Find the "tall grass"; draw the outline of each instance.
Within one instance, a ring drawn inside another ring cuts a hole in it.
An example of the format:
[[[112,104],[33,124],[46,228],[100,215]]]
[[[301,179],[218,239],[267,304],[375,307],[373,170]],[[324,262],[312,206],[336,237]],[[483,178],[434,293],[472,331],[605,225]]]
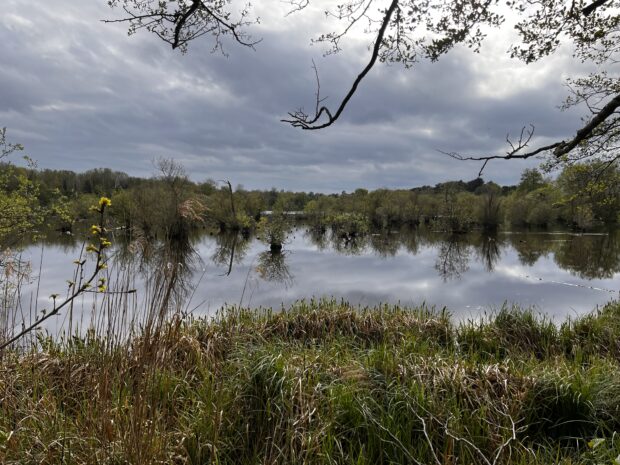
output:
[[[282,310],[227,308],[211,319],[193,319],[166,303],[166,318],[144,319],[145,324],[118,338],[103,324],[85,335],[62,339],[40,338],[36,345],[4,352],[0,361],[0,464],[25,464],[381,464],[583,464],[614,463],[620,452],[620,441],[616,433],[620,427],[620,304],[613,303],[583,318],[555,325],[531,312],[509,307],[484,320],[455,324],[445,311],[384,305],[364,309],[333,300],[311,301]],[[152,309],[160,310],[167,293],[153,292]],[[107,304],[111,312],[120,302],[110,299]]]

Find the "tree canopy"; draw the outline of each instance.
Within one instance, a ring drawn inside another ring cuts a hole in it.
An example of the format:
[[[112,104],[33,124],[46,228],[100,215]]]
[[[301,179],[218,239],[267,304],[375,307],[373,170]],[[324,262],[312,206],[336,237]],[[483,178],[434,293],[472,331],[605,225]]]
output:
[[[596,157],[609,165],[618,159],[620,84],[611,66],[618,61],[620,17],[618,13],[620,1],[608,0],[510,0],[503,2],[496,0],[346,0],[325,12],[325,16],[335,18],[343,24],[340,30],[318,35],[313,41],[329,45],[327,54],[340,52],[344,38],[359,24],[371,38],[368,62],[356,77],[352,78],[352,85],[336,107],[323,106],[317,69],[316,105],[311,113],[301,109],[290,112],[283,121],[303,130],[323,129],[336,123],[361,83],[377,62],[399,63],[409,68],[422,60],[436,61],[459,44],[479,50],[489,28],[512,25],[521,39],[510,48],[510,56],[528,64],[555,53],[563,43],[570,47],[575,58],[595,69],[591,74],[568,78],[569,95],[564,103],[564,108],[580,105],[584,110],[583,123],[571,137],[535,147],[534,126],[524,126],[517,140],[509,140],[506,153],[471,156],[459,153],[448,153],[456,159],[477,160],[485,163],[495,159],[523,159],[547,154],[548,167]],[[230,0],[108,0],[109,6],[123,10],[126,16],[110,21],[127,23],[131,34],[143,29],[153,33],[176,49],[186,52],[190,42],[204,36],[211,37],[214,50],[222,50],[223,41],[227,38],[242,46],[255,47],[260,41],[251,35],[251,26],[258,21],[249,4],[239,9],[237,2]],[[288,0],[291,14],[301,14],[315,2],[311,0]]]

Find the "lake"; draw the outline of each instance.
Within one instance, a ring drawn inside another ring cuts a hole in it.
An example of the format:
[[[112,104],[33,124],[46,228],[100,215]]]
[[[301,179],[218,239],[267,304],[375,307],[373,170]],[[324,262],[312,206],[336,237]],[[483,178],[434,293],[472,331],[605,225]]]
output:
[[[456,319],[473,318],[511,304],[535,308],[557,321],[584,313],[620,295],[620,233],[581,234],[568,232],[500,232],[492,236],[475,233],[456,235],[420,230],[404,230],[370,235],[356,241],[345,242],[302,228],[293,230],[281,254],[270,254],[267,246],[254,237],[199,235],[191,239],[191,247],[171,255],[154,246],[144,255],[144,247],[118,245],[118,255],[111,257],[107,273],[110,291],[135,289],[130,302],[124,304],[128,312],[138,310],[145,300],[157,292],[157,283],[148,279],[156,269],[175,270],[176,296],[178,307],[197,315],[213,315],[224,305],[280,308],[301,299],[332,297],[345,300],[354,305],[367,306],[384,303],[446,307]],[[32,279],[21,287],[21,310],[50,308],[52,294],[64,295],[83,243],[75,238],[57,235],[23,249],[22,260],[32,263]],[[70,318],[85,322],[96,312],[102,312],[107,297],[108,305],[119,297],[92,293],[81,296]],[[54,318],[48,329],[58,328],[68,323],[66,314]],[[118,236],[114,241],[117,245],[123,242]]]

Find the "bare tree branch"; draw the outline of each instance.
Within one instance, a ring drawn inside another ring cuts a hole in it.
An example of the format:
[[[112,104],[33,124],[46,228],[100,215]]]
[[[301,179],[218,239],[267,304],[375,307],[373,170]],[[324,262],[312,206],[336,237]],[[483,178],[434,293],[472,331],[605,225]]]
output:
[[[0,160],[1,160],[7,157],[12,153],[16,151],[20,151],[23,150],[23,146],[20,144],[13,144],[9,143],[6,139],[6,127],[2,127],[4,128],[0,128]]]
[[[315,112],[318,113],[321,103],[327,99],[327,97],[321,98],[320,95],[320,80],[318,72],[318,70],[314,61],[313,59],[312,62],[312,67],[315,72],[315,76],[317,84],[316,91],[316,95],[315,93],[316,99]]]
[[[556,142],[548,145],[542,146],[530,151],[524,151],[528,146],[534,134],[534,126],[530,125],[530,129],[522,128],[518,142],[514,143],[507,137],[506,141],[512,150],[503,155],[473,156],[463,155],[457,152],[445,152],[440,150],[440,152],[453,158],[459,160],[480,161],[484,162],[480,170],[478,175],[481,176],[484,169],[489,161],[494,160],[528,159],[544,153],[550,153],[557,159],[567,155],[582,143],[587,141],[595,135],[595,131],[613,114],[620,105],[620,93],[599,110],[595,115],[587,124],[577,131],[575,136],[569,140]]]
[[[333,124],[340,116],[351,98],[355,93],[358,87],[361,82],[374,66],[379,55],[380,49],[383,43],[385,32],[394,12],[398,6],[398,0],[393,0],[386,11],[380,28],[377,35],[373,48],[370,61],[354,81],[351,87],[340,104],[337,110],[333,115],[327,107],[321,106],[311,119],[301,109],[295,112],[289,112],[290,119],[282,119],[281,121],[306,130],[315,130],[324,128]],[[323,123],[317,123],[323,114],[327,115],[327,121]]]
[[[615,111],[620,105],[620,94],[618,94],[607,104],[591,119],[589,123],[582,128],[578,130],[576,135],[572,140],[560,142],[558,146],[553,150],[553,155],[557,157],[567,154],[583,141],[587,140],[593,133],[596,128],[615,112]]]
[[[527,159],[545,153],[551,165],[594,157],[606,159],[615,157],[620,137],[620,83],[615,74],[609,77],[605,68],[620,62],[620,26],[612,3],[608,0],[553,1],[523,0],[509,3],[509,8],[523,16],[514,25],[521,39],[510,51],[511,56],[530,63],[552,54],[566,41],[573,46],[573,57],[603,68],[587,77],[569,81],[574,96],[567,99],[564,108],[584,103],[590,116],[572,138],[531,149],[533,129],[523,129],[517,141],[506,140],[510,149],[503,155],[467,156],[452,152],[447,155],[460,160],[483,161],[480,175],[491,159]],[[321,34],[312,42],[328,42],[333,54],[340,49],[339,43],[360,21],[367,20],[368,26],[364,33],[374,36],[369,61],[356,77],[337,107],[330,109],[321,96],[321,84],[316,63],[312,64],[316,80],[315,107],[306,113],[302,107],[281,121],[305,130],[319,130],[330,126],[338,120],[361,84],[378,60],[410,67],[421,58],[435,61],[460,43],[478,52],[486,34],[485,26],[500,27],[507,19],[499,7],[500,0],[451,1],[447,0],[432,0],[421,2],[413,0],[383,0],[378,10],[373,11],[379,0],[345,0],[335,6],[334,12],[326,11],[324,15],[346,22],[342,31]],[[251,4],[233,16],[231,0],[177,0],[170,2],[155,0],[107,0],[110,7],[122,7],[128,17],[104,22],[127,22],[130,34],[145,28],[175,48],[185,51],[190,41],[206,34],[212,35],[215,42],[214,50],[222,48],[221,37],[228,34],[238,43],[250,47],[256,45],[243,29],[255,21],[248,21]],[[285,0],[292,6],[288,14],[307,9],[312,0]]]
[[[230,181],[228,180],[220,180],[220,182],[226,183],[228,187],[229,197],[232,214],[233,217],[236,221],[236,213],[234,201],[233,189]]]

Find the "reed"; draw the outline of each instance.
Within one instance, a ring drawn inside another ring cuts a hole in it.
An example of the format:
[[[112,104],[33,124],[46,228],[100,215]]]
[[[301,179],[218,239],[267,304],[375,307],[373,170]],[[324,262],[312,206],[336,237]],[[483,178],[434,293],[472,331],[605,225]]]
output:
[[[620,303],[611,303],[587,316],[557,325],[528,310],[508,307],[482,320],[455,323],[446,311],[385,305],[362,309],[337,300],[305,300],[283,310],[226,308],[211,318],[193,318],[171,304],[164,291],[153,292],[147,317],[121,336],[109,331],[127,324],[111,313],[89,331],[62,338],[38,337],[33,343],[4,351],[0,361],[0,464],[210,464],[550,464],[616,464],[620,453],[620,350]],[[121,305],[120,314],[130,314],[126,293],[107,301],[108,312]]]

